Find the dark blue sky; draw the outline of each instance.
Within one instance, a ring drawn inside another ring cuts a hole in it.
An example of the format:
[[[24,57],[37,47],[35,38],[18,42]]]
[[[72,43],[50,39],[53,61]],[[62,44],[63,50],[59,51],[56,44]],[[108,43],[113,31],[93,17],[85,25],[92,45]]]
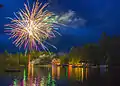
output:
[[[81,18],[86,20],[85,26],[83,27],[71,28],[73,27],[61,27],[61,31],[62,37],[58,37],[52,42],[57,48],[58,46],[58,51],[60,51],[65,50],[63,51],[69,50],[71,46],[77,46],[82,45],[88,43],[96,43],[100,39],[101,35],[102,32],[106,32],[109,35],[119,35],[120,33],[120,4],[119,6],[120,1],[118,0],[48,0],[48,2],[50,3],[48,9],[56,13],[68,12],[66,11],[71,10],[75,11],[76,15],[77,16]],[[6,34],[5,36],[4,29],[4,24],[8,23],[8,20],[4,18],[9,16],[11,17],[13,16],[13,12],[16,12],[20,9],[18,8],[23,8],[23,3],[27,1],[25,0],[0,0],[0,4],[4,5],[2,6],[4,7],[0,8],[0,52],[1,52],[7,49],[8,50],[14,52],[17,50],[8,38]],[[36,0],[29,0],[30,2],[31,3]],[[47,0],[38,0],[46,2]]]

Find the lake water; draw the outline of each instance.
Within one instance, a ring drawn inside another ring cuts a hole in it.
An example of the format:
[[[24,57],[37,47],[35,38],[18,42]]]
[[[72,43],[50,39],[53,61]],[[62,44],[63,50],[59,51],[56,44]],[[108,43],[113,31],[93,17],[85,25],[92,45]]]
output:
[[[65,67],[57,67],[53,65],[50,67],[40,67],[38,66],[34,67],[32,66],[27,69],[25,69],[23,68],[21,72],[15,73],[10,73],[6,72],[2,74],[1,72],[0,77],[0,86],[120,86],[119,82],[119,72],[115,70],[116,72],[112,71],[115,69],[111,69],[113,70],[109,72],[107,68],[72,68],[71,66]],[[117,85],[118,83],[119,85]]]

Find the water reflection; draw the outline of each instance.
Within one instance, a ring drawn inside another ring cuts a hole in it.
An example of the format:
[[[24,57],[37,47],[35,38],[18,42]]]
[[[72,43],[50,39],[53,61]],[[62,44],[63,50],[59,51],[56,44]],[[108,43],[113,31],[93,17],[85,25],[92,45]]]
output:
[[[45,67],[34,67],[34,65],[30,64],[28,67],[28,69],[24,69],[23,76],[22,80],[20,80],[14,79],[13,83],[9,86],[58,86],[57,83],[57,81],[65,79],[68,81],[71,80],[78,81],[82,83],[88,79],[90,71],[88,68],[72,68],[72,67],[70,64],[68,67],[64,67],[52,65],[51,68]],[[60,84],[59,86],[61,86]]]
[[[60,67],[58,65],[57,70],[57,79],[60,79]]]
[[[73,78],[79,81],[83,81],[84,79],[87,80],[88,74],[88,68],[78,68],[80,67],[76,68],[72,68],[72,66],[70,65],[67,67],[65,67],[65,74],[68,78],[69,79],[73,79]]]
[[[35,65],[31,64],[29,66],[28,64],[28,69],[24,69],[23,75],[23,79],[21,80],[14,79],[13,83],[10,85],[8,86],[55,86],[55,82],[54,78],[52,78],[54,77],[56,76],[57,75],[52,75],[54,76],[53,77],[51,75],[51,73],[49,70],[47,76],[40,77],[40,74],[35,75],[37,74],[35,74],[34,66]],[[57,73],[58,77],[59,80],[60,71],[60,69],[58,66],[57,70],[59,70]],[[52,74],[57,74],[56,73],[55,69],[56,67],[55,68],[53,67],[52,66],[53,69]]]

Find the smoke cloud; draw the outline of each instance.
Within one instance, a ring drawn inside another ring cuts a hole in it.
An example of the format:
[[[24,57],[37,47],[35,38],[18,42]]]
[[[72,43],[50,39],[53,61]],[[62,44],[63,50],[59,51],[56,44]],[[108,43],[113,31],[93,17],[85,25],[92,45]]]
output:
[[[60,23],[69,27],[75,28],[80,27],[81,27],[85,26],[86,20],[82,19],[83,18],[76,17],[76,13],[74,11],[70,10],[69,11],[60,15],[57,19],[58,23]]]

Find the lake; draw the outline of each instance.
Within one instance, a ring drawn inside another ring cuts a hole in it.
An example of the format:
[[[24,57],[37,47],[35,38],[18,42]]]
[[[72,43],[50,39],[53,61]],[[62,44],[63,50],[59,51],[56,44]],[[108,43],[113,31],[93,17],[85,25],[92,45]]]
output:
[[[103,68],[105,67],[99,68],[73,68],[70,66],[66,67],[62,67],[53,65],[48,67],[35,66],[35,68],[32,64],[32,66],[29,66],[28,69],[23,68],[22,67],[21,72],[12,73],[6,72],[0,74],[0,86],[120,86],[119,82],[119,77],[120,73],[116,68],[114,69],[108,70],[108,68]],[[119,85],[117,85],[118,83]]]

